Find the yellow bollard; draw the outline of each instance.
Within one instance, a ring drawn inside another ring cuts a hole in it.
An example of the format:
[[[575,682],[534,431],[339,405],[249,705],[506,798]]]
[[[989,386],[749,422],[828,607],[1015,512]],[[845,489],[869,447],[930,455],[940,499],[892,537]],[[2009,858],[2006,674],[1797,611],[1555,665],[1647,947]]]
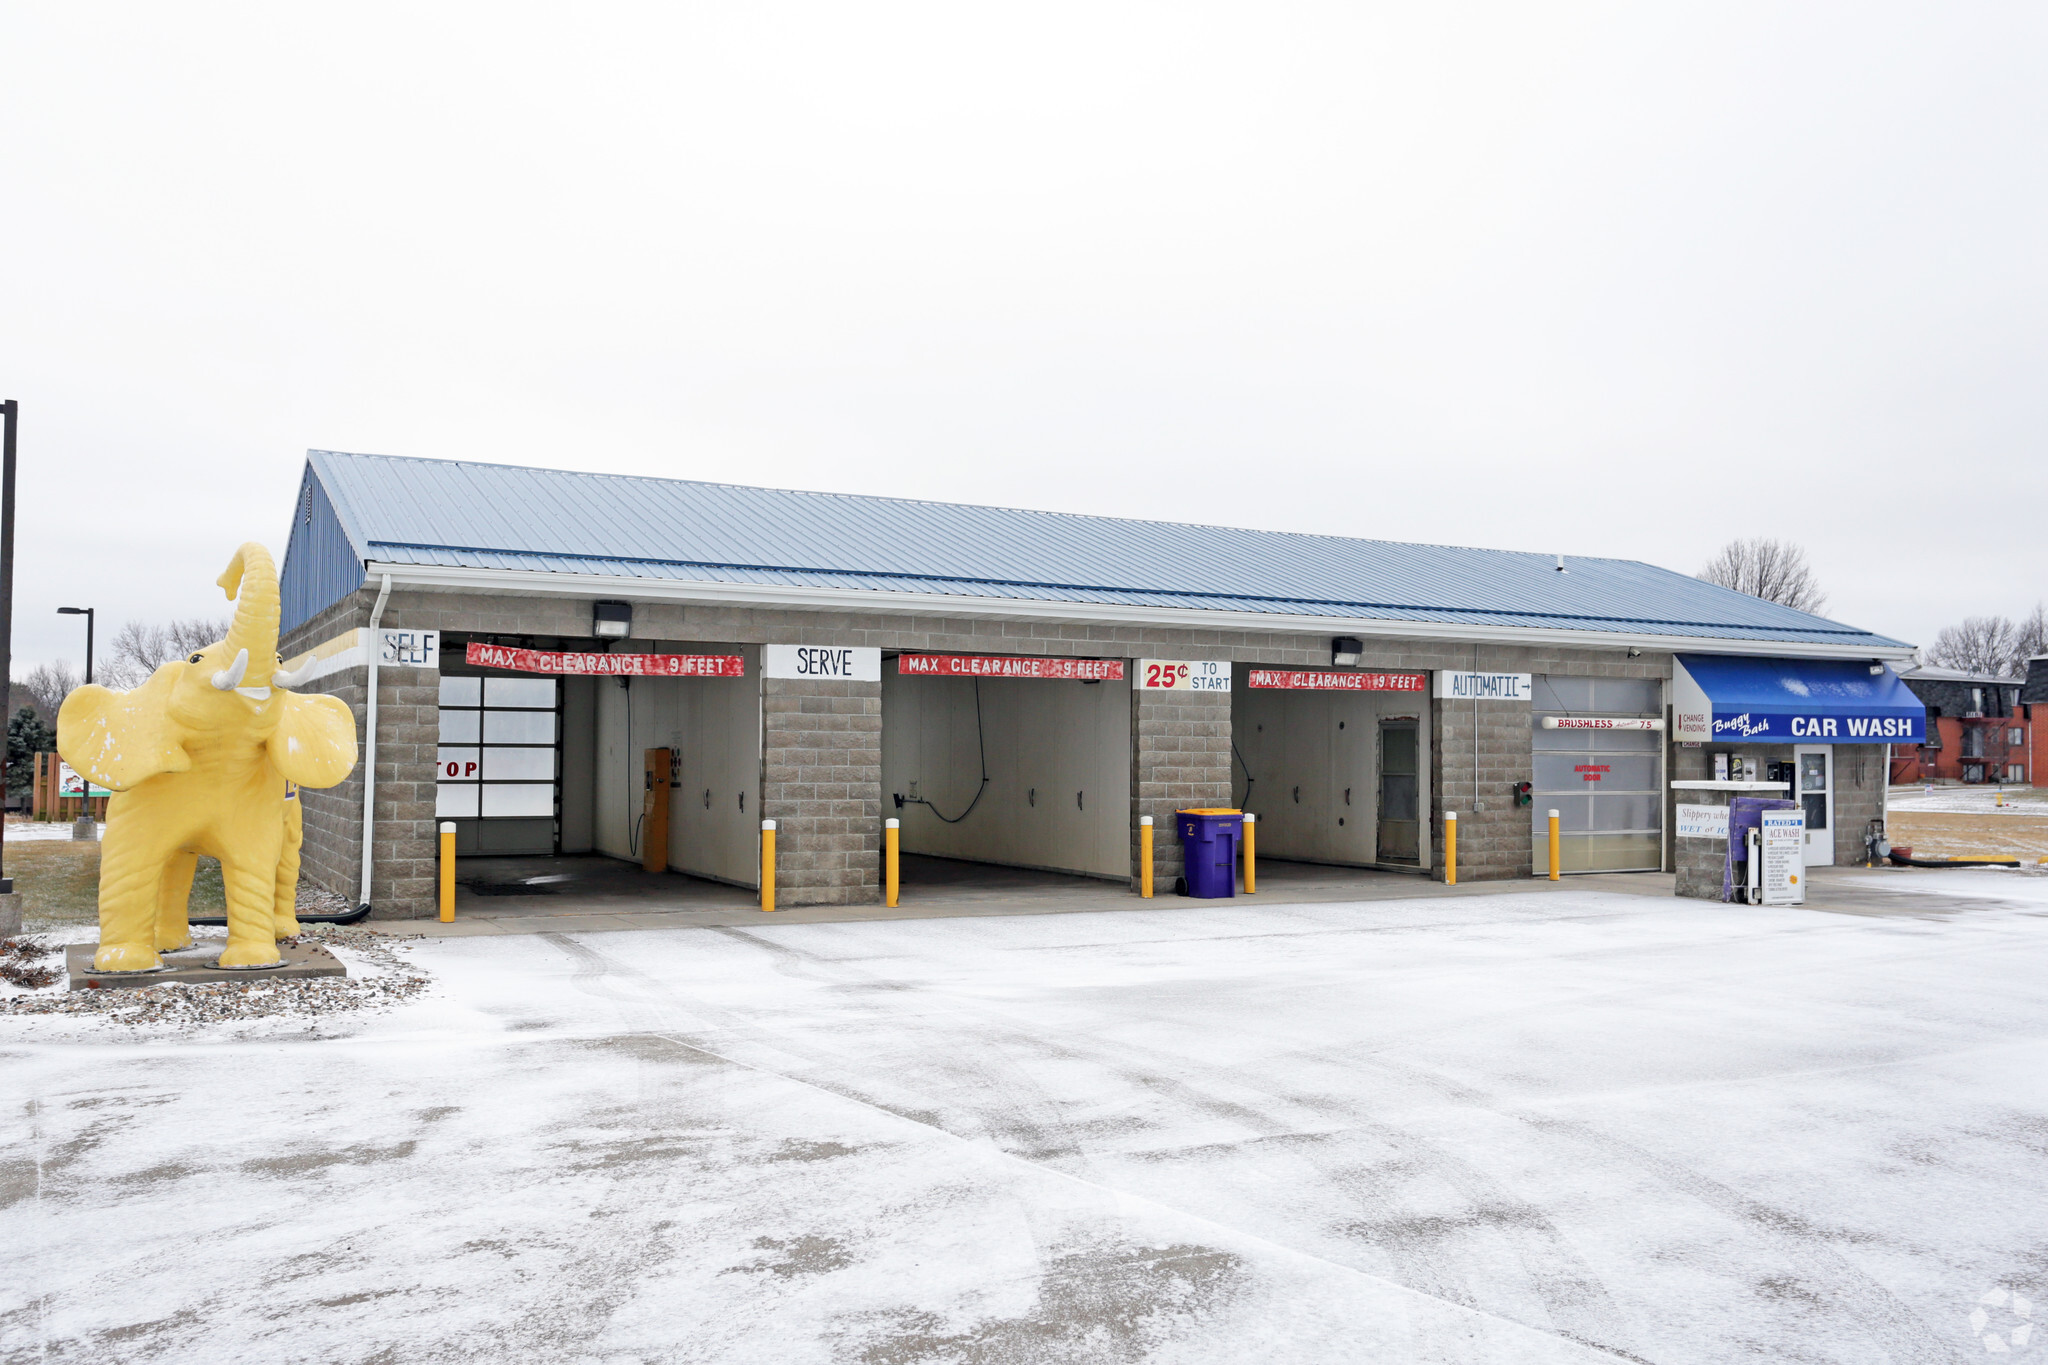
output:
[[[1255,863],[1255,833],[1256,815],[1248,813],[1243,816],[1243,870],[1244,890],[1246,894],[1254,894],[1256,890]]]
[[[764,912],[773,912],[775,908],[775,875],[776,821],[764,820],[761,827],[761,898],[760,909]]]
[[[1548,810],[1548,823],[1549,881],[1560,881],[1560,817],[1558,809]]]
[[[1154,893],[1153,844],[1154,834],[1154,817],[1147,815],[1140,818],[1140,893],[1142,898],[1152,898]]]
[[[897,907],[900,887],[899,858],[900,820],[891,817],[885,821],[885,904],[892,908]]]
[[[1456,812],[1446,812],[1444,818],[1445,844],[1445,884],[1454,886],[1457,881],[1457,821],[1458,817]]]
[[[441,822],[439,829],[440,857],[439,918],[442,923],[452,923],[455,918],[455,903],[456,825],[452,822]]]

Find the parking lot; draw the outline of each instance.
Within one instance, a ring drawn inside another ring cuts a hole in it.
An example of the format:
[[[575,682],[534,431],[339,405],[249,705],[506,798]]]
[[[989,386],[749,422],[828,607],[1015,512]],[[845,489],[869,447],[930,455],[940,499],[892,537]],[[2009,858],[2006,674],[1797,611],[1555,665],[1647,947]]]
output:
[[[407,950],[434,984],[415,1004],[350,1020],[154,1034],[70,1019],[0,1019],[12,1098],[5,1132],[10,1234],[0,1252],[0,1355],[45,1360],[592,1361],[1936,1361],[1975,1358],[2028,1322],[2013,1306],[2048,1289],[2040,1213],[2048,1205],[2047,878],[1958,871],[1893,882],[1886,915],[1750,909],[1574,887],[1449,897],[837,923],[792,923],[426,940]]]

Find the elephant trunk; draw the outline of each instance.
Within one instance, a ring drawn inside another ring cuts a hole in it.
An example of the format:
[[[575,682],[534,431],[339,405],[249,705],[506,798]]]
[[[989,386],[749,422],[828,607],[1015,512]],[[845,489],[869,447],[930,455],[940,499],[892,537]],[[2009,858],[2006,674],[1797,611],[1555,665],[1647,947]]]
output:
[[[252,541],[240,547],[217,582],[236,605],[226,643],[231,657],[244,650],[249,658],[258,661],[258,677],[267,677],[275,663],[280,615],[280,606],[276,570],[267,549]]]

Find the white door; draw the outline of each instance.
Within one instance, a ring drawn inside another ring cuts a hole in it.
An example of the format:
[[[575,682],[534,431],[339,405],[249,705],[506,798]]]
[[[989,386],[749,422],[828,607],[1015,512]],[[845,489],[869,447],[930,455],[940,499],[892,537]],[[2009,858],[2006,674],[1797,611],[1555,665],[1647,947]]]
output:
[[[1795,790],[1792,796],[1803,805],[1805,816],[1805,836],[1804,859],[1806,867],[1833,866],[1834,848],[1832,794],[1832,746],[1800,746],[1795,748]]]

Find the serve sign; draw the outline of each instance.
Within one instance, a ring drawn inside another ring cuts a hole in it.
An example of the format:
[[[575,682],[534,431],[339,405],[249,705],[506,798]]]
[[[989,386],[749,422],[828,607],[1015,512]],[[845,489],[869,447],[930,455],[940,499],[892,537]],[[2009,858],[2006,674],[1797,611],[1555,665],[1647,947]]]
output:
[[[1231,691],[1231,669],[1228,661],[1171,661],[1142,659],[1137,661],[1137,682],[1141,689],[1192,690],[1227,692]]]

